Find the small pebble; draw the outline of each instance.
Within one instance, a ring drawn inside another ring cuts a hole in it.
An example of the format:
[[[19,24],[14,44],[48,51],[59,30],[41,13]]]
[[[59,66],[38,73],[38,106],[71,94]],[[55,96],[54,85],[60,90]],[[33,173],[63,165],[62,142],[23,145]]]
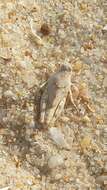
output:
[[[55,155],[54,155],[51,157],[50,158],[48,162],[48,167],[51,169],[53,169],[59,166],[62,166],[64,163],[64,161],[61,155],[57,154]]]
[[[69,150],[70,150],[70,146],[69,145],[66,141],[64,137],[64,133],[63,135],[62,132],[58,129],[54,127],[52,127],[49,129],[49,133],[51,138],[59,148],[63,148]]]
[[[8,90],[4,92],[4,96],[7,97],[14,97],[14,93],[10,90]]]
[[[60,180],[62,177],[62,175],[60,174],[56,174],[55,179],[56,180]]]
[[[32,190],[41,190],[41,186],[39,185],[34,185],[29,189]]]
[[[40,30],[43,35],[49,35],[51,31],[51,27],[47,24],[46,23],[42,24],[42,25]]]
[[[105,25],[102,30],[105,31],[107,31],[107,25]]]

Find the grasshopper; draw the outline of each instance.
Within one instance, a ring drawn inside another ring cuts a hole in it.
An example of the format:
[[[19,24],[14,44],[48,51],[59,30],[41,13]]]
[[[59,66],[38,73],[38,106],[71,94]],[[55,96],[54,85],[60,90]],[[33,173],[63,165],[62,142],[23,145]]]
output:
[[[45,86],[43,93],[41,97],[40,104],[40,115],[39,122],[43,124],[49,125],[50,124],[54,124],[54,123],[60,116],[64,108],[64,106],[66,102],[67,97],[69,96],[70,98],[71,103],[73,104],[76,109],[77,109],[76,105],[75,104],[72,96],[71,87],[71,77],[72,71],[71,73],[71,68],[69,65],[65,65],[65,64],[61,66],[60,69],[49,78],[46,83]]]

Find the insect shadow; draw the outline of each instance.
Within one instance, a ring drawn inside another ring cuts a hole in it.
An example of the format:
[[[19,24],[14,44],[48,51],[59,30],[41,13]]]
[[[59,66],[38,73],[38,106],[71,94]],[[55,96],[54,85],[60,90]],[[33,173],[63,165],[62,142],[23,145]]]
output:
[[[0,125],[0,133],[2,137],[2,144],[4,148],[3,148],[10,156],[10,158],[16,162],[16,167],[20,167],[19,166],[21,162],[21,167],[24,167],[24,169],[29,170],[32,172],[38,169],[39,171],[39,166],[38,166],[41,162],[42,156],[43,154],[46,155],[46,153],[42,146],[38,143],[36,139],[36,135],[38,136],[39,134],[37,133],[41,133],[38,126],[38,118],[39,110],[37,113],[34,105],[34,110],[32,114],[34,114],[35,118],[35,124],[33,127],[27,126],[26,127],[25,118],[25,113],[21,113],[13,120],[12,121],[10,120],[7,124],[0,121],[1,124],[2,122],[2,125]],[[8,109],[11,108],[12,105],[16,106],[17,108],[17,104],[15,105],[15,102],[6,102],[5,98],[4,100],[4,105],[2,102],[2,107],[0,107],[0,109],[4,110],[6,111],[6,115],[8,115]],[[39,89],[37,89],[33,104],[35,105],[36,104],[35,99],[36,97],[36,100],[40,97],[36,95],[41,93]],[[14,158],[14,156],[17,157],[17,162]],[[35,139],[34,137],[35,135]],[[26,165],[27,163],[27,167]]]

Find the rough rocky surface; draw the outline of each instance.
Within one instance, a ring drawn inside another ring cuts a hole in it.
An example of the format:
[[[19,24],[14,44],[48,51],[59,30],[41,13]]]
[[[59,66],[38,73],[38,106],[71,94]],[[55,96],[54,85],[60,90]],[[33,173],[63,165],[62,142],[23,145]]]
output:
[[[0,188],[9,186],[11,190],[102,190],[107,190],[107,4],[106,0],[95,0],[91,1],[87,0],[35,0],[0,0],[0,91]],[[71,64],[73,72],[72,77],[72,83],[77,85],[81,99],[78,99],[78,94],[74,93],[74,99],[80,111],[79,117],[71,105],[63,111],[62,115],[56,123],[54,127],[58,128],[64,136],[64,138],[70,148],[69,150],[59,148],[50,137],[48,129],[39,131],[35,119],[37,114],[35,106],[36,104],[35,98],[41,85],[45,82],[52,73],[58,69],[60,65],[67,62]],[[60,159],[54,163],[55,167],[51,166],[52,161],[58,154]],[[93,103],[87,107],[86,104],[88,95]],[[72,63],[72,59],[77,61]]]

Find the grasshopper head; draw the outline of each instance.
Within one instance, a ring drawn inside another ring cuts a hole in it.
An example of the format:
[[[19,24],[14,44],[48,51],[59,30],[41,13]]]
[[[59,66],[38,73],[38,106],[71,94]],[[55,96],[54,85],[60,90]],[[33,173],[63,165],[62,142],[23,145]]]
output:
[[[71,71],[71,66],[67,64],[62,64],[64,65],[61,65],[60,71],[72,72]]]

